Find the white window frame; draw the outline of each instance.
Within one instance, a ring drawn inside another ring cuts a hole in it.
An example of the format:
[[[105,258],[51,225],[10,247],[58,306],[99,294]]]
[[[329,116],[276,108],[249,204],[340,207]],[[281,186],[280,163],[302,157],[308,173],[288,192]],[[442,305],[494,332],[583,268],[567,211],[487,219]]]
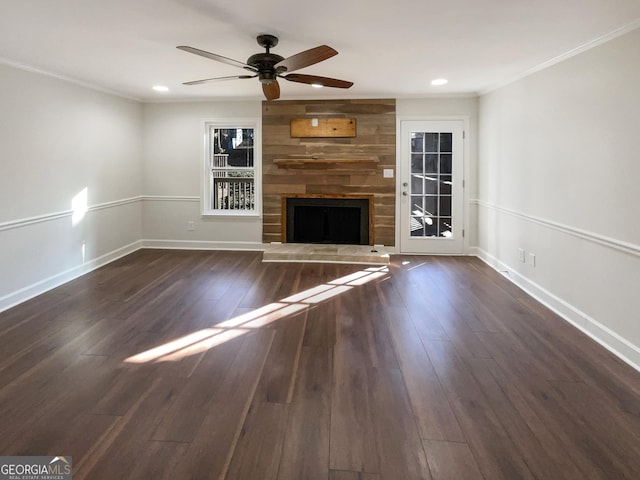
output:
[[[201,213],[203,217],[262,217],[262,156],[261,119],[256,117],[250,118],[234,118],[208,119],[204,121],[204,130],[203,134],[204,150],[201,172]],[[211,150],[210,132],[214,129],[240,129],[249,128],[254,130],[254,178],[255,206],[254,210],[225,210],[212,208],[212,172],[210,159],[213,154]]]

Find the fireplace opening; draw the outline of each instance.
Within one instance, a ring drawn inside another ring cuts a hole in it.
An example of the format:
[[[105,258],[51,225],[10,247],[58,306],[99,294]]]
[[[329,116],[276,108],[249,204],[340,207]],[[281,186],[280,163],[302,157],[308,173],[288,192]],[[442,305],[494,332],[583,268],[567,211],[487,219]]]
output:
[[[359,244],[364,245],[369,244],[369,199],[339,198],[307,198],[295,197],[286,199],[286,242],[293,243]]]

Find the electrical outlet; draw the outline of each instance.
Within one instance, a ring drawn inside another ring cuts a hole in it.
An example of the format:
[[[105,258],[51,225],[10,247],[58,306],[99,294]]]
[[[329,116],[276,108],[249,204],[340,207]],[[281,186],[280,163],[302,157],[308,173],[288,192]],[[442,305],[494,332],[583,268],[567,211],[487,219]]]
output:
[[[195,229],[195,225],[194,221],[188,221],[187,224],[187,230],[190,231],[194,231]]]
[[[536,255],[533,253],[529,252],[528,259],[529,257],[529,263],[532,267],[536,267]]]
[[[526,259],[525,254],[525,250],[521,248],[519,248],[518,251],[519,255],[519,259],[521,263],[525,263]]]

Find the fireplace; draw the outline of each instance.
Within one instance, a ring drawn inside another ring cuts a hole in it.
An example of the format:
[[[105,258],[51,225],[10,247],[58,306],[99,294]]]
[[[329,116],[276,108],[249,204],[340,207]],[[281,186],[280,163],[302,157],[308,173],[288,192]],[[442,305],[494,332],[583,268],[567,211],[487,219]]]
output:
[[[283,197],[283,218],[286,219],[283,240],[288,243],[308,243],[347,244],[364,245],[373,244],[372,226],[370,220],[373,210],[371,197],[340,197],[316,195],[312,196],[291,196]]]

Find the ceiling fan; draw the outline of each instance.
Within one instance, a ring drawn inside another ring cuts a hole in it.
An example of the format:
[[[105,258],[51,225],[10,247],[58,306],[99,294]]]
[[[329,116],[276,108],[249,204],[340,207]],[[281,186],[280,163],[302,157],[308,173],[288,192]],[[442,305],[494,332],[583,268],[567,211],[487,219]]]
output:
[[[278,77],[289,81],[336,88],[350,88],[354,82],[319,76],[289,73],[320,62],[339,54],[336,50],[326,45],[322,45],[285,58],[269,51],[278,44],[278,38],[268,34],[257,35],[257,43],[266,49],[266,53],[258,53],[251,56],[245,63],[189,46],[177,46],[178,49],[214,60],[242,68],[251,72],[251,75],[242,75],[211,78],[187,82],[183,85],[194,85],[223,80],[259,78],[263,88],[263,92],[267,100],[277,100],[280,96],[280,87],[278,83]]]

